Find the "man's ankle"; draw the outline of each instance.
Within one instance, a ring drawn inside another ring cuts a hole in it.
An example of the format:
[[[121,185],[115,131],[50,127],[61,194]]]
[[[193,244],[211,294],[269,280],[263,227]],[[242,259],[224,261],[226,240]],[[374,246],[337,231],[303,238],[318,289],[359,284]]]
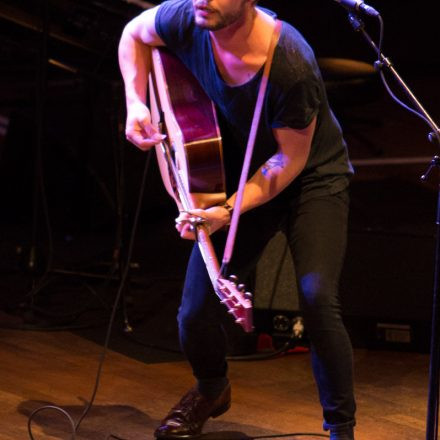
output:
[[[354,437],[353,426],[343,426],[341,427],[330,428],[330,440],[354,440]]]
[[[220,378],[204,379],[198,379],[197,384],[197,388],[200,393],[204,396],[209,399],[215,399],[220,396],[223,392],[229,385],[229,381],[225,376]]]

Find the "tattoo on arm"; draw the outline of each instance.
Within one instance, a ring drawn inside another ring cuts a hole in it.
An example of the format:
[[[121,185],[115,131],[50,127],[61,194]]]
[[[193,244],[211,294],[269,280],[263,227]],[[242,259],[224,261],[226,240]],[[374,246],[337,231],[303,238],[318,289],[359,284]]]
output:
[[[277,168],[284,168],[285,164],[285,160],[282,154],[278,153],[270,158],[262,167],[261,171],[264,176],[266,177],[272,169]]]

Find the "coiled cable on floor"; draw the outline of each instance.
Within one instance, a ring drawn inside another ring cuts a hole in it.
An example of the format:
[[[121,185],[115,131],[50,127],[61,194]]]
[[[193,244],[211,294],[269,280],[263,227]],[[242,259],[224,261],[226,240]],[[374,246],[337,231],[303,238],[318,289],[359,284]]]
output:
[[[95,382],[91,397],[82,414],[75,423],[72,417],[63,409],[54,405],[48,405],[38,408],[31,413],[28,419],[28,432],[31,440],[36,440],[32,433],[32,422],[35,416],[40,412],[46,410],[52,410],[57,411],[64,415],[68,420],[71,426],[72,430],[71,440],[75,440],[77,432],[82,422],[92,408],[99,386],[102,372],[102,368],[108,351],[111,333],[119,303],[125,286],[129,271],[133,252],[134,244],[142,203],[145,188],[145,184],[152,155],[152,150],[150,149],[147,156],[143,173],[136,210],[133,222],[133,226],[128,247],[126,262],[118,289],[109,320],[106,334],[102,351],[99,359]],[[111,438],[118,438],[111,434]]]

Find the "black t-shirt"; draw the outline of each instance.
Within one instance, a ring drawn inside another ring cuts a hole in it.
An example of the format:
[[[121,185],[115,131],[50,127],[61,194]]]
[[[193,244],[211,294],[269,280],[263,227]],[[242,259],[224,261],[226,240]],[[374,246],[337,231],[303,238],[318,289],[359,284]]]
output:
[[[250,176],[270,157],[276,152],[277,146],[272,129],[280,127],[305,128],[317,115],[317,124],[308,161],[302,173],[276,198],[283,199],[301,191],[316,195],[335,193],[345,188],[352,171],[340,127],[329,107],[323,83],[313,52],[300,33],[288,23],[283,22],[279,41],[275,51],[250,171]],[[169,49],[189,68],[216,106],[223,143],[225,169],[228,195],[236,191],[249,133],[263,68],[248,82],[239,86],[229,86],[221,77],[214,59],[209,32],[195,25],[192,0],[169,0],[161,4],[156,17],[156,31]]]

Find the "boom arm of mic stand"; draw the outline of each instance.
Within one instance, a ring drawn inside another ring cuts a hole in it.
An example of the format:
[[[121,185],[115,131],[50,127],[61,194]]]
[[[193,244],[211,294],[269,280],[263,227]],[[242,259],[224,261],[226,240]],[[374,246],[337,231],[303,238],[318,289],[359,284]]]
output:
[[[439,186],[437,203],[435,257],[433,297],[430,355],[429,383],[426,428],[426,440],[436,440],[438,436],[439,387],[440,359],[440,186]],[[349,17],[350,23],[355,31],[360,31],[368,42],[372,47],[378,56],[378,64],[387,68],[394,76],[412,102],[420,113],[422,118],[427,122],[432,131],[427,137],[431,142],[435,138],[440,147],[440,132],[439,128],[419,101],[402,79],[387,57],[385,57],[365,30],[362,21],[354,14],[350,12]],[[435,167],[440,167],[440,161],[437,155],[431,162],[430,167],[426,173],[422,176],[422,180],[425,180],[429,170]]]
[[[350,24],[351,24],[354,30],[361,33],[377,55],[379,63],[375,64],[377,68],[386,67],[393,75],[406,94],[411,100],[421,114],[423,119],[428,123],[432,131],[429,135],[428,139],[431,141],[435,138],[440,146],[440,129],[414,94],[401,77],[390,61],[380,50],[366,31],[362,20],[354,13],[348,14]]]

